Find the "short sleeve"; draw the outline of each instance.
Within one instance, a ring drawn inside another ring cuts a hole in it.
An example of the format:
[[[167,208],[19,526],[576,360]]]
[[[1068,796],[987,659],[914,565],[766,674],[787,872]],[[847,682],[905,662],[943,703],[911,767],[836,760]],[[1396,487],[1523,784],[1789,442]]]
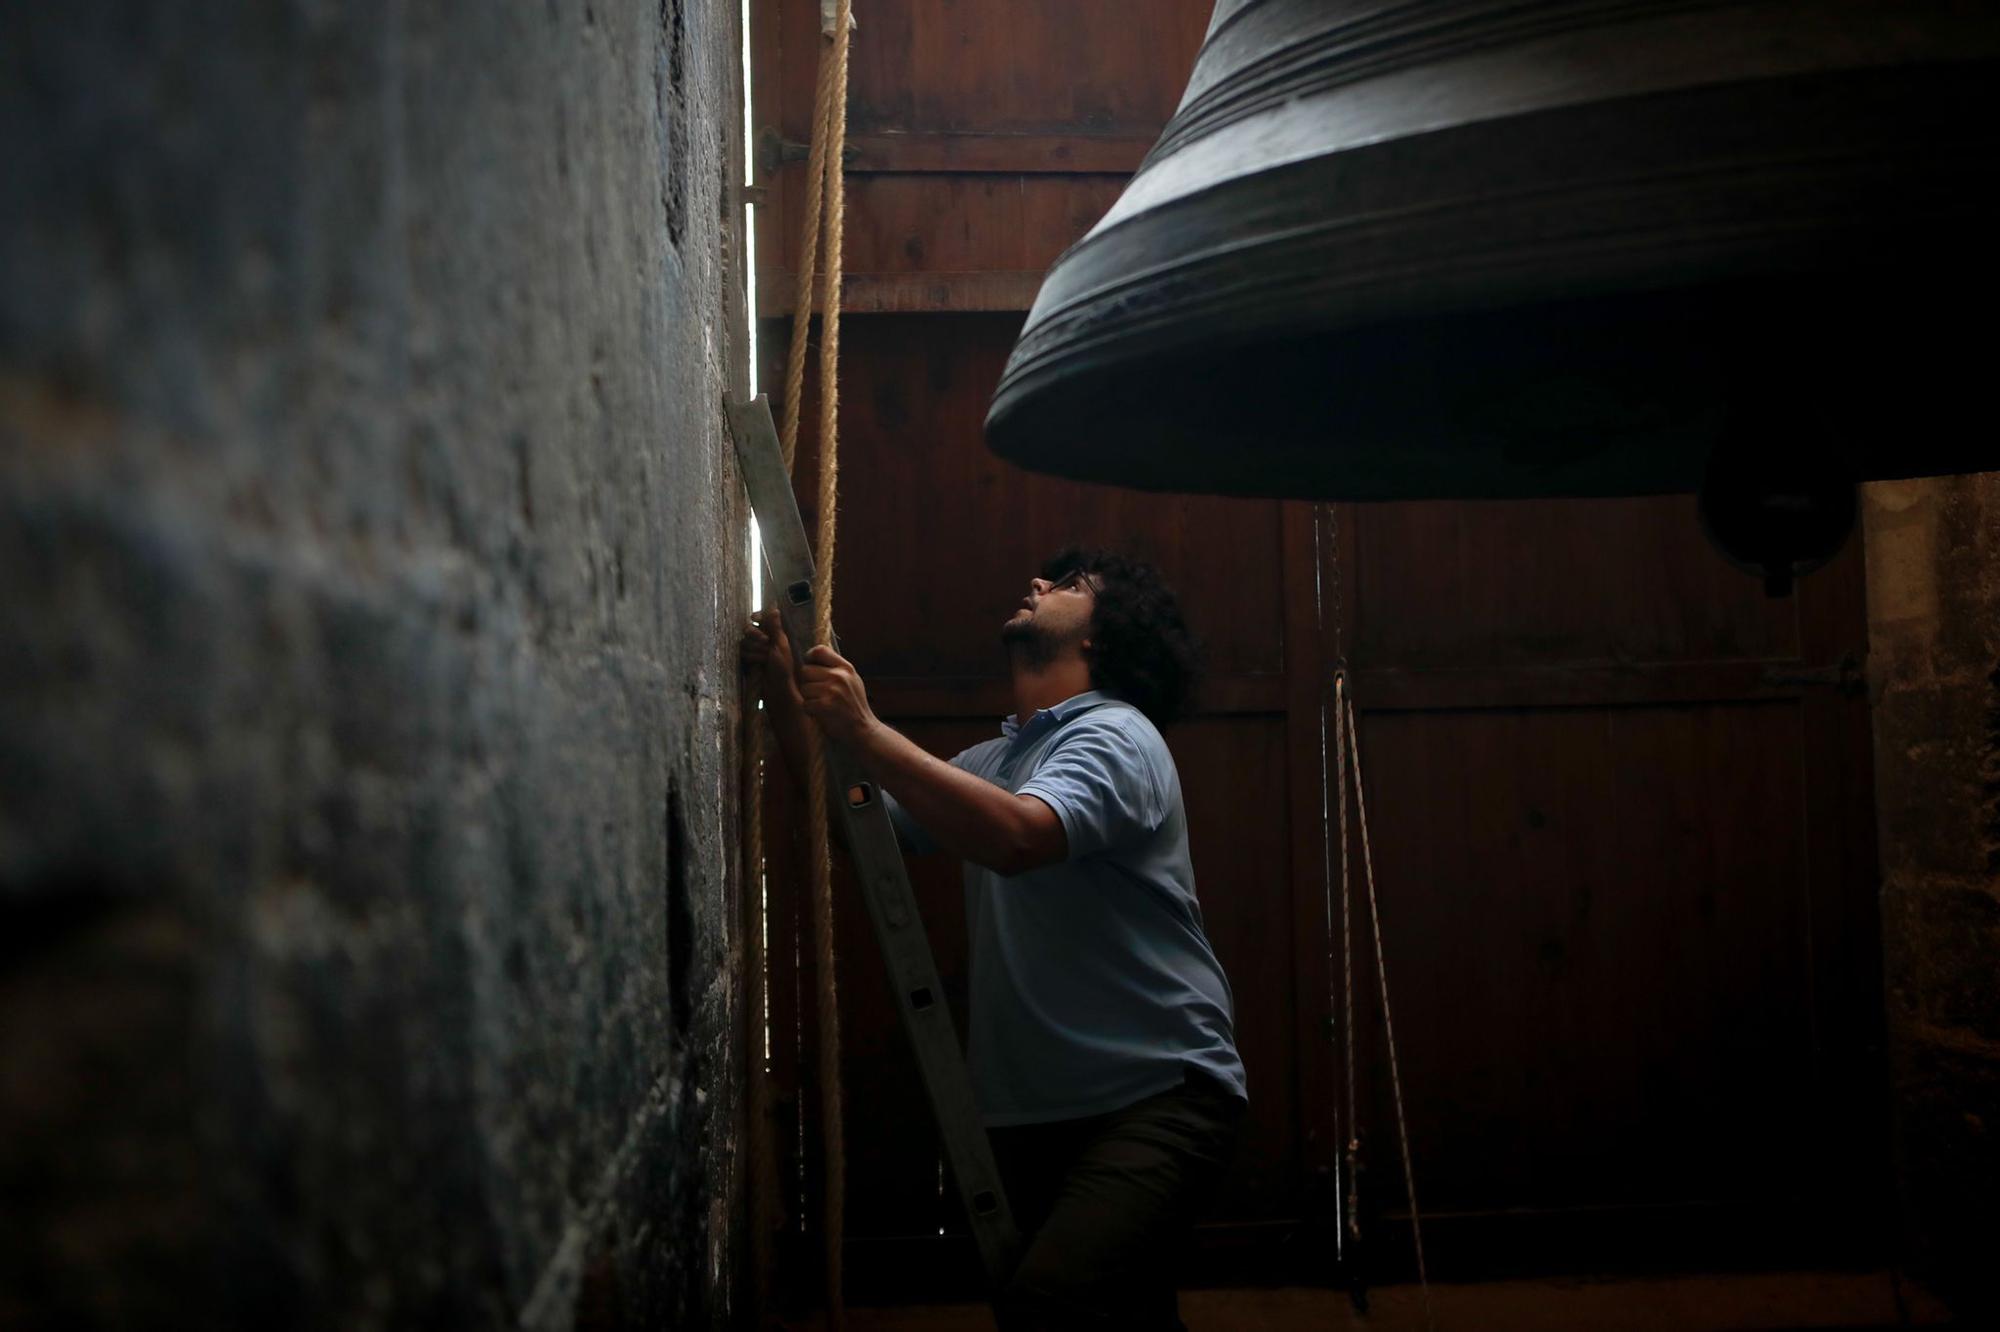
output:
[[[1049,805],[1061,819],[1068,841],[1068,857],[1072,860],[1124,846],[1157,832],[1168,816],[1168,783],[1163,779],[1164,743],[1148,723],[1123,709],[1099,709],[1074,720],[1065,728],[1030,779],[1019,788],[1019,794],[1035,796]]]

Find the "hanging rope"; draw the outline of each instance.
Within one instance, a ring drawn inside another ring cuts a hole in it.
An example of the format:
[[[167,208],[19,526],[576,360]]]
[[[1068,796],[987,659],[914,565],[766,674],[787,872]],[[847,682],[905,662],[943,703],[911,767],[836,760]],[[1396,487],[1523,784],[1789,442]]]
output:
[[[1361,1233],[1358,1177],[1360,1165],[1359,1112],[1355,1058],[1356,1034],[1354,994],[1352,877],[1347,810],[1348,774],[1352,768],[1355,805],[1395,1115],[1410,1213],[1415,1258],[1427,1326],[1435,1332],[1435,1315],[1428,1277],[1393,1022],[1360,763],[1356,710],[1347,688],[1347,669],[1342,647],[1342,614],[1337,517],[1332,521],[1332,579],[1334,650],[1332,713],[1335,818],[1339,827],[1339,856],[1342,975],[1344,983],[1343,1013],[1347,1134],[1344,1155],[1346,1171],[1345,1230],[1348,1237],[1358,1241]],[[1322,705],[1322,779],[1324,784],[1326,710]],[[1315,550],[1318,554],[1318,516],[1315,512]]]
[[[831,610],[837,534],[837,377],[844,218],[844,159],[849,48],[852,25],[852,0],[839,0],[819,60],[804,215],[784,396],[781,444],[787,470],[795,466],[816,277],[820,278],[821,337],[818,380],[819,414],[814,597],[816,642],[832,643]],[[812,898],[824,1187],[825,1282],[829,1324],[836,1329],[844,1325],[842,1262],[845,1184],[839,1025],[825,757],[817,729],[809,727],[810,771],[806,782],[813,863]],[[825,257],[824,274],[816,274],[823,230]]]
[[[1393,1101],[1411,1219],[1415,1259],[1428,1328],[1436,1329],[1422,1240],[1421,1227],[1386,972],[1379,905],[1374,876],[1359,755],[1358,732],[1352,699],[1346,692],[1346,673],[1343,666],[1334,673],[1335,766],[1340,775],[1338,807],[1341,824],[1341,867],[1344,969],[1347,977],[1347,1086],[1350,1132],[1347,1148],[1350,1234],[1359,1236],[1358,1166],[1359,1162],[1358,1107],[1355,1082],[1351,926],[1351,880],[1346,821],[1346,772],[1352,765],[1356,811],[1381,1003]]]
[[[1336,766],[1338,793],[1337,808],[1340,831],[1342,969],[1344,985],[1343,1030],[1348,1034],[1344,1042],[1348,1128],[1344,1159],[1347,1173],[1346,1226],[1349,1237],[1360,1240],[1359,1168],[1360,1164],[1359,1113],[1355,1067],[1356,1031],[1354,1004],[1352,929],[1347,810],[1347,755],[1340,709],[1342,698],[1340,683],[1344,672],[1337,670],[1334,715]]]

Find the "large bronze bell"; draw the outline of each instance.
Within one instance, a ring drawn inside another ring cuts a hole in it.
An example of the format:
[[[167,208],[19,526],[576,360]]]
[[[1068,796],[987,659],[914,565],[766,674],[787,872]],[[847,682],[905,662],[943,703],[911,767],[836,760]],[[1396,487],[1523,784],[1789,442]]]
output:
[[[995,452],[1031,469],[1149,489],[1345,499],[1629,495],[1724,486],[1792,488],[2000,467],[2000,438],[1984,409],[1993,372],[2000,128],[2000,2],[1852,2],[1220,0],[1181,106],[1119,202],[1049,273],[1001,380],[986,426]]]

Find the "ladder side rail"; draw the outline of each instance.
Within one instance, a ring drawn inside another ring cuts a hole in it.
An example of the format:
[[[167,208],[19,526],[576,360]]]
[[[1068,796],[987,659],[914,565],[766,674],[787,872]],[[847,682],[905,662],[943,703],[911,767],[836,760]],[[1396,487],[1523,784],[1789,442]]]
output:
[[[992,1288],[997,1292],[1017,1262],[1021,1244],[985,1129],[980,1122],[968,1071],[896,837],[878,788],[841,744],[826,742],[829,809],[836,811],[893,991],[900,1020],[913,1049],[965,1213]],[[802,653],[814,644],[813,560],[765,396],[726,405],[739,460],[788,637]]]

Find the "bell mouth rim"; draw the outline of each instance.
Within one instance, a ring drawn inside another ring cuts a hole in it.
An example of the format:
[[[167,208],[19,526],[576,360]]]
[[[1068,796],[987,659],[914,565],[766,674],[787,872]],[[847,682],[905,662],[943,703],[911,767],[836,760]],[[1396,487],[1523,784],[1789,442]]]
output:
[[[1218,319],[1268,303],[1315,332],[1464,308],[1774,275],[1971,267],[2000,221],[1992,143],[1967,125],[1960,103],[1994,101],[1980,70],[1959,69],[1972,83],[1912,90],[1905,71],[1836,74],[1779,88],[1702,90],[1684,97],[1634,99],[1581,117],[1552,113],[1484,123],[1293,163],[1253,177],[1234,177],[1161,208],[1095,229],[1055,261],[1032,304],[1001,384],[1026,375],[1051,341],[1095,342],[1109,325]],[[1718,105],[1753,116],[1754,132],[1712,127],[1701,142],[1681,125],[1718,123]],[[1866,125],[1899,92],[1905,109],[1894,134]],[[1938,129],[1920,154],[1903,142],[1918,122]]]
[[[1320,158],[1217,186],[1085,237],[1049,271],[997,384],[985,425],[992,450],[1027,467],[1126,485],[1160,464],[1036,441],[1069,432],[1065,413],[1078,412],[1108,431],[1126,427],[1094,412],[1089,383],[1124,397],[1140,419],[1160,409],[1139,388],[1163,364],[1183,379],[1213,377],[1201,357],[1315,339],[1345,346],[1455,322],[1590,302],[1687,307],[1701,339],[1736,338],[1738,321],[1776,345],[1803,339],[1864,384],[1871,367],[1830,340],[1844,336],[1901,362],[1911,385],[1938,380],[1891,344],[1986,290],[2000,295],[2000,268],[1984,246],[1999,222],[2000,175],[1988,140],[1952,108],[1993,98],[1963,67],[1954,87],[1910,89],[1906,71],[1844,72],[1778,89],[1725,88],[1622,102],[1581,117],[1501,120]],[[1165,490],[1368,499],[1419,495],[1612,494],[1694,490],[1700,469],[1665,455],[1695,449],[1713,427],[1688,413],[1675,429],[1628,425],[1610,411],[1597,417],[1608,435],[1632,434],[1656,461],[1612,470],[1562,463],[1479,479],[1410,466],[1401,477],[1301,475],[1280,484],[1223,468],[1171,470],[1137,484]],[[1907,462],[1887,445],[1867,463],[1875,477],[2000,468],[2000,455],[1965,466],[1969,445]],[[1771,115],[1717,127],[1716,106],[1763,106]],[[1944,122],[1922,153],[1906,150],[1910,124]],[[1898,96],[1910,114],[1871,129],[1862,122]],[[1650,411],[1669,394],[1626,384],[1618,393]],[[1961,351],[1939,350],[1940,363],[1971,382]],[[1574,431],[1585,416],[1534,407]],[[1387,426],[1376,420],[1359,433],[1385,448]],[[1182,419],[1153,421],[1169,437],[1187,427]],[[1178,401],[1185,383],[1152,394]],[[1678,128],[1692,117],[1708,137]],[[1325,383],[1324,365],[1300,372]]]
[[[2000,437],[1986,444],[1961,427],[1983,380],[1979,356],[1940,322],[1924,335],[1853,287],[1831,292],[1805,275],[1468,310],[1279,338],[1246,330],[1171,347],[1128,347],[1002,379],[985,420],[986,442],[995,455],[1032,471],[1156,491],[1344,500],[1578,498],[1697,492],[1713,452],[1738,440],[1799,432],[1851,457],[1857,481],[2000,469]],[[1848,336],[1855,327],[1893,329],[1902,341],[1897,352]],[[1788,321],[1802,313],[1811,333],[1799,333]]]

